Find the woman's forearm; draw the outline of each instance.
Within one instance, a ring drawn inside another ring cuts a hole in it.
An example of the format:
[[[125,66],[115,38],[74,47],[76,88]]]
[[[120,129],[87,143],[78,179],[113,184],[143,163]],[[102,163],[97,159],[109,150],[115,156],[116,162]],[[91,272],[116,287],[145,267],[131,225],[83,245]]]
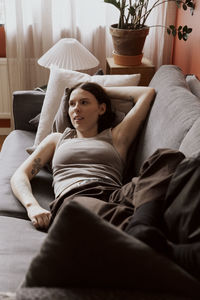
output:
[[[155,94],[155,90],[153,88],[149,87],[137,87],[137,88],[133,97],[133,100],[135,104],[138,102],[145,102],[143,101],[152,102],[154,100]]]
[[[11,187],[14,194],[17,198],[22,204],[26,209],[32,205],[37,205],[38,203],[34,196],[33,195],[31,186],[29,178],[28,179],[27,175],[17,171],[12,177],[11,180]]]
[[[33,194],[29,178],[26,174],[22,172],[16,171],[16,173],[12,176],[11,181],[11,187],[13,191],[14,194],[21,203],[26,208],[28,216],[32,223],[36,228],[46,229],[49,225],[51,214],[49,211],[41,207],[36,199]]]
[[[24,161],[20,167],[16,170],[11,179],[11,187],[14,194],[21,203],[26,208],[28,216],[36,228],[47,228],[49,224],[51,213],[47,209],[42,208],[34,196],[32,192],[31,181],[37,174],[46,163],[52,159],[57,143],[61,136],[61,133],[55,133],[51,134],[44,139],[33,153]]]

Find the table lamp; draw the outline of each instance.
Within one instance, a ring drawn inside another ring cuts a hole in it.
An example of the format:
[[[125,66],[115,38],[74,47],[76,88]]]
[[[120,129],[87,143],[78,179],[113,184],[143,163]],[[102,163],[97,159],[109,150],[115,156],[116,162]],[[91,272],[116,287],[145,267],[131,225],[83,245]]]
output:
[[[73,38],[64,38],[60,40],[52,47],[38,60],[38,64],[44,67],[49,68],[53,65],[58,67],[59,68],[60,68],[77,71],[83,70],[87,70],[95,67],[99,65],[99,62],[95,56],[89,52],[89,50],[85,48],[82,44],[75,39]]]

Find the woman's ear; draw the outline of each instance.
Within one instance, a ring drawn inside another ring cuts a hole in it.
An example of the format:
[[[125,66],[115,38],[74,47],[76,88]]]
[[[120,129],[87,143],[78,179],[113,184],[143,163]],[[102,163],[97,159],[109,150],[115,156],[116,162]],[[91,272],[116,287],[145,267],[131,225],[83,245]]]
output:
[[[101,103],[99,107],[99,115],[103,115],[106,111],[106,103]]]

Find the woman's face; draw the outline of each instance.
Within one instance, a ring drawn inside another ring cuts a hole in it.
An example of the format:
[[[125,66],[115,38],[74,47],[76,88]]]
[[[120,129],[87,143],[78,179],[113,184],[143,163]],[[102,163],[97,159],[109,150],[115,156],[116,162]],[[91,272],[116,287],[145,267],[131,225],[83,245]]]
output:
[[[71,93],[69,101],[69,108],[68,112],[71,120],[71,122],[75,129],[84,137],[90,137],[95,136],[98,132],[98,120],[99,116],[103,114],[106,110],[106,104],[104,103],[99,104],[99,103],[94,95],[89,92],[84,90],[80,88],[77,88]]]

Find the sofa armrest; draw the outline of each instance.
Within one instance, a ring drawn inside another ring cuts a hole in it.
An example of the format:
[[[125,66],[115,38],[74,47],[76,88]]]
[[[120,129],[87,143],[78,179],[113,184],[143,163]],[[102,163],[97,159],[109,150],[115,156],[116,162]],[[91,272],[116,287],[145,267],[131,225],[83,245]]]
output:
[[[40,113],[42,106],[45,94],[46,93],[39,91],[30,90],[26,91],[15,91],[13,94],[13,109],[14,123],[15,129],[18,129],[30,131],[35,131],[35,128],[30,124],[29,123],[30,120]]]

